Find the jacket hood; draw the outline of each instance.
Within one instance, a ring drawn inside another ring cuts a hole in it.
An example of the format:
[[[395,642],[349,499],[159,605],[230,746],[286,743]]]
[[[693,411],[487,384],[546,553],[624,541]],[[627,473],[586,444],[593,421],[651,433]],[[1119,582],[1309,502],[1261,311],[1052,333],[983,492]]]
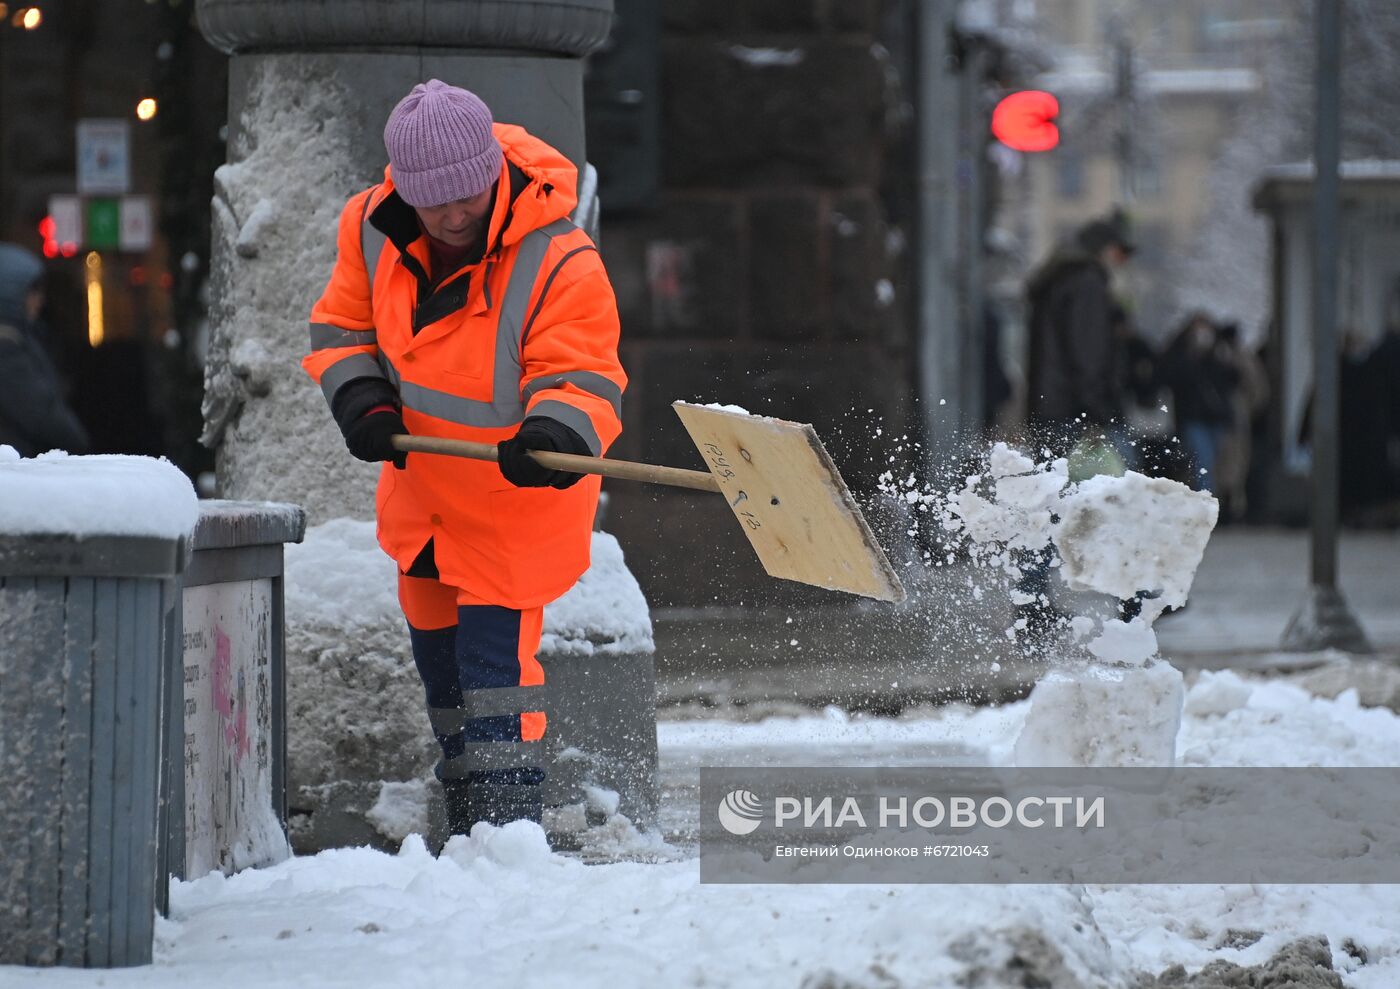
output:
[[[36,255],[24,248],[14,244],[0,243],[0,322],[20,327],[28,322],[24,307],[25,297],[29,290],[42,276],[44,271],[43,264]]]
[[[528,185],[516,195],[502,232],[502,244],[508,245],[518,241],[532,231],[569,216],[577,204],[577,168],[562,153],[517,125],[496,123],[492,128],[504,152],[503,175],[512,164],[525,175]],[[488,243],[495,233],[494,228],[488,238]]]

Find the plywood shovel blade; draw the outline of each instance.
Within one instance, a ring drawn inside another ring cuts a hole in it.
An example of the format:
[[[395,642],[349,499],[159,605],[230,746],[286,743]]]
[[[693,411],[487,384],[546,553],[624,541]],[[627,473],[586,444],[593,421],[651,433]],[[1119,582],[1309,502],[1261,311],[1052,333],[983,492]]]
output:
[[[892,602],[903,601],[905,590],[812,426],[676,401],[673,406],[699,450],[766,571],[773,576]]]

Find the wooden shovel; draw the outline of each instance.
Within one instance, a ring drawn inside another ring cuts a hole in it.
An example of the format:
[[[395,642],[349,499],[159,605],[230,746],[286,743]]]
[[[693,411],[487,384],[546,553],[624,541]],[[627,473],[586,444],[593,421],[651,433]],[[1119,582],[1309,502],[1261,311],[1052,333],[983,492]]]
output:
[[[719,493],[724,496],[767,572],[773,576],[892,602],[904,600],[904,589],[812,426],[676,401],[674,407],[709,468],[709,472],[536,450],[529,454],[543,467]],[[498,459],[495,444],[400,434],[393,439],[394,448],[407,452],[443,454],[488,461]]]

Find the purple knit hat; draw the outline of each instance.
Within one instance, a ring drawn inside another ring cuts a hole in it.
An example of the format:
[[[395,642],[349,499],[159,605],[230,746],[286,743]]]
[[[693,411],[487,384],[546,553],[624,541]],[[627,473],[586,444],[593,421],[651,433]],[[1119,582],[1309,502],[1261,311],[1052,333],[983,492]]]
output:
[[[472,197],[488,189],[498,179],[502,163],[502,150],[492,131],[492,114],[484,102],[470,91],[434,79],[416,86],[391,112],[383,133],[395,187],[404,201],[415,207],[430,207]]]

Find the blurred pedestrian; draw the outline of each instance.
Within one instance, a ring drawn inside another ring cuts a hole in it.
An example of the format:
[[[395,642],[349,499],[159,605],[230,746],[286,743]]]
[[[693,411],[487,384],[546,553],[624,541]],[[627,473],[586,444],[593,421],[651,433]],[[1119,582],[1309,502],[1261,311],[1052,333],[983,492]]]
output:
[[[31,252],[14,244],[0,243],[0,444],[13,447],[23,456],[33,456],[56,448],[79,454],[86,452],[89,436],[65,400],[61,379],[43,344],[44,328],[40,318],[44,303],[42,262]]]
[[[1219,328],[1220,351],[1238,372],[1238,386],[1231,393],[1231,419],[1221,441],[1217,459],[1217,487],[1213,488],[1221,504],[1221,522],[1240,521],[1248,509],[1247,487],[1252,451],[1252,437],[1255,418],[1267,405],[1269,393],[1266,371],[1258,355],[1241,340],[1238,323],[1226,322]]]
[[[1124,215],[1119,211],[1081,227],[1073,243],[1058,248],[1032,276],[1027,287],[1029,318],[1028,416],[1032,424],[1048,432],[1051,439],[1074,442],[1087,427],[1105,430],[1122,418],[1123,342],[1113,327],[1118,306],[1111,290],[1112,272],[1126,264],[1135,250]]]
[[[1027,392],[1029,426],[1048,445],[1067,454],[1071,481],[1102,473],[1122,474],[1126,464],[1117,447],[1125,445],[1122,433],[1125,346],[1116,325],[1125,317],[1112,291],[1112,273],[1126,263],[1135,250],[1124,213],[1116,211],[1081,227],[1073,242],[1057,248],[1032,276],[1027,285],[1029,350]],[[1034,642],[1046,640],[1066,624],[1067,615],[1052,605],[1049,584],[1052,556],[1049,550],[1028,555],[1020,561],[1022,575],[1016,586],[1025,603],[1017,605],[1013,622]]]
[[[1378,429],[1384,440],[1383,462],[1381,466],[1382,481],[1379,494],[1384,503],[1393,503],[1400,499],[1400,278],[1396,278],[1386,309],[1385,331],[1367,359],[1369,379],[1377,390],[1379,399],[1376,409],[1379,418]],[[1392,523],[1400,519],[1400,512],[1391,511],[1389,515]]]
[[[1191,465],[1188,481],[1194,489],[1216,491],[1219,487],[1216,474],[1221,443],[1234,418],[1233,393],[1239,383],[1239,372],[1221,342],[1216,326],[1204,313],[1189,317],[1168,346],[1163,362],[1166,379],[1172,393],[1177,432]]]

